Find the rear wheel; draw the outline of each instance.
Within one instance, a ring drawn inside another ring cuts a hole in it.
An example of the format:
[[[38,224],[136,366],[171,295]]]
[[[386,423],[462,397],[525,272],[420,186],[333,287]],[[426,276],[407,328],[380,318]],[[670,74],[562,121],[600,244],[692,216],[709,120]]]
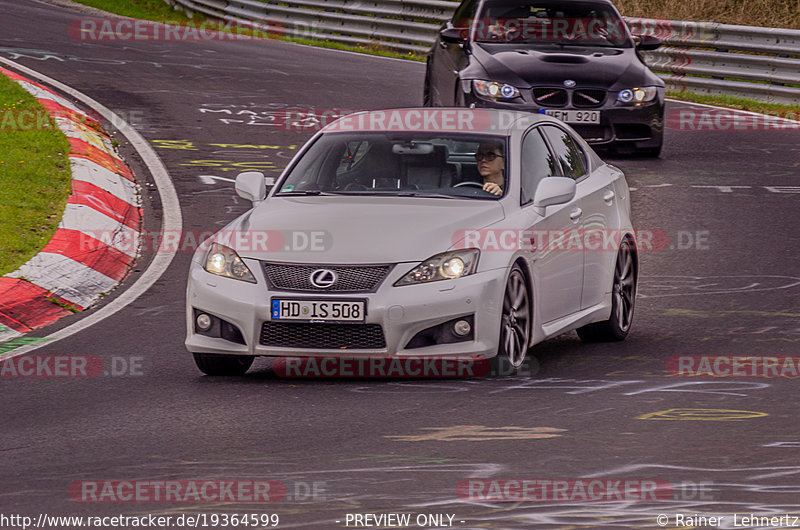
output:
[[[223,355],[200,353],[194,353],[194,359],[197,366],[203,373],[213,376],[235,376],[242,375],[247,372],[254,360],[254,356]]]
[[[620,341],[625,339],[631,327],[634,311],[637,286],[637,275],[633,243],[629,240],[625,240],[619,249],[615,266],[612,288],[612,305],[610,318],[606,321],[589,324],[577,329],[578,336],[585,342],[599,342]]]
[[[530,296],[527,281],[519,265],[515,264],[508,278],[504,294],[500,333],[499,354],[505,356],[511,365],[515,368],[521,366],[525,359],[529,342],[531,330],[531,307]]]

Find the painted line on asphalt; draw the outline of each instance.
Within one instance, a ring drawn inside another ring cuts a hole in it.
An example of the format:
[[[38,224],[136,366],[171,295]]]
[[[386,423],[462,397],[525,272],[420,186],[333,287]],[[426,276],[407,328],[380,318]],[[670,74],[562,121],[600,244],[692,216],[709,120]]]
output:
[[[162,232],[180,233],[182,229],[182,215],[177,193],[165,166],[154,150],[139,132],[108,108],[86,95],[62,83],[36,71],[0,56],[0,62],[19,72],[23,73],[47,84],[87,105],[116,127],[137,151],[153,178],[160,196],[162,205]],[[135,282],[121,294],[102,308],[75,323],[42,338],[45,342],[27,345],[3,355],[1,359],[7,359],[28,353],[41,347],[71,336],[111,316],[131,303],[148,290],[165,272],[175,256],[176,249],[159,249],[149,266]]]

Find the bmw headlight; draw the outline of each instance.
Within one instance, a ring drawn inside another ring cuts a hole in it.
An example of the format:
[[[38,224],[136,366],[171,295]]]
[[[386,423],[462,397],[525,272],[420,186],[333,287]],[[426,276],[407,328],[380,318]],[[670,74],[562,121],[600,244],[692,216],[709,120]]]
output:
[[[394,284],[396,286],[409,285],[456,278],[466,276],[475,272],[480,251],[476,249],[465,249],[438,254],[424,261],[413,269]]]
[[[478,94],[485,97],[502,100],[508,100],[516,98],[520,96],[519,90],[515,87],[508,84],[504,84],[491,81],[477,80],[473,80],[473,90]]]
[[[657,96],[657,87],[651,87],[647,87],[624,89],[618,92],[617,97],[618,101],[625,104],[634,104],[651,101]]]
[[[254,276],[246,265],[234,250],[218,243],[213,243],[207,253],[204,262],[204,269],[211,274],[244,281],[252,283],[256,283]]]

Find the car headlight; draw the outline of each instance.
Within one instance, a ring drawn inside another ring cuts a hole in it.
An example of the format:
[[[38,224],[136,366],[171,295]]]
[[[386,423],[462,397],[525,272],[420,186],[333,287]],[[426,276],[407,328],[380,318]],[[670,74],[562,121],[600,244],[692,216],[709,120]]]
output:
[[[255,278],[249,269],[234,250],[218,243],[213,243],[206,255],[203,268],[209,273],[252,283],[256,283]]]
[[[475,272],[480,251],[476,249],[467,249],[465,250],[451,251],[438,254],[424,261],[409,272],[393,285],[397,286],[408,285],[457,278],[469,275]]]
[[[499,83],[491,81],[477,80],[473,80],[473,89],[477,94],[486,97],[503,100],[508,100],[516,98],[520,96],[519,90],[512,85]]]
[[[618,92],[617,97],[618,101],[625,104],[634,104],[651,101],[657,96],[657,87],[642,87],[640,88],[636,88],[624,89]]]

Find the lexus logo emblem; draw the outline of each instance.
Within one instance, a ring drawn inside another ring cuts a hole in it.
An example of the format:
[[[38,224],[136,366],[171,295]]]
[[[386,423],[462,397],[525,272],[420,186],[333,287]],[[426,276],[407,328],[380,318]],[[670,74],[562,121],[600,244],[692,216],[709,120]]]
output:
[[[568,88],[572,88],[576,86],[576,82],[574,80],[568,79],[563,82],[563,85]]]
[[[336,273],[334,271],[327,269],[318,269],[311,273],[310,277],[310,281],[312,285],[318,288],[325,289],[334,285],[338,278]]]

